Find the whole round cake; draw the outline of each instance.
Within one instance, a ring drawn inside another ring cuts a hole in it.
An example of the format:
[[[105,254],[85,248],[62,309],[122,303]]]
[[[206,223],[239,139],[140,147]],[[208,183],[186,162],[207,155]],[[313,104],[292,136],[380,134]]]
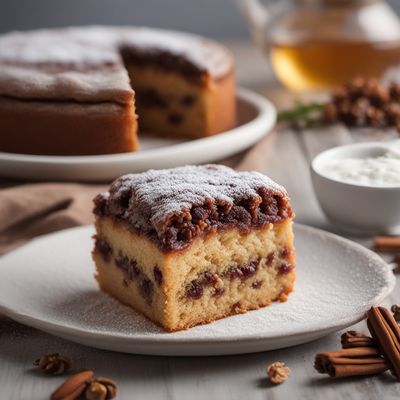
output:
[[[233,58],[227,49],[213,41],[191,34],[145,28],[94,27],[13,32],[0,36],[0,146],[0,151],[31,154],[72,155],[104,154],[135,151],[138,147],[137,131],[139,125],[141,131],[166,136],[197,138],[216,134],[232,127],[235,122],[235,91]]]

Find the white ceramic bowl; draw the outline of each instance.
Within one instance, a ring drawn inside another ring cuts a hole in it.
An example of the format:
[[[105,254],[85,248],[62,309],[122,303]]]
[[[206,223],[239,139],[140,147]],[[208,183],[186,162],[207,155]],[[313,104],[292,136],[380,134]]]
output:
[[[328,177],[324,172],[324,167],[328,162],[339,159],[376,157],[386,153],[393,142],[368,142],[341,146],[322,152],[313,159],[311,166],[311,172],[314,189],[320,205],[327,217],[336,225],[350,232],[375,234],[380,233],[398,233],[400,228],[400,186],[392,187],[358,185],[341,181]]]

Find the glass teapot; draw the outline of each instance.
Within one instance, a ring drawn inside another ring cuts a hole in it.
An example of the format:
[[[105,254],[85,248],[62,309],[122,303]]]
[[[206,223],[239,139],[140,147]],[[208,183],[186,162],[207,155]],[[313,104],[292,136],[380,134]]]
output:
[[[277,76],[288,88],[295,90],[305,90],[332,86],[346,82],[357,76],[380,77],[386,69],[393,65],[400,64],[400,19],[392,8],[384,0],[236,0],[249,26],[252,36],[260,48],[269,55],[270,61]]]

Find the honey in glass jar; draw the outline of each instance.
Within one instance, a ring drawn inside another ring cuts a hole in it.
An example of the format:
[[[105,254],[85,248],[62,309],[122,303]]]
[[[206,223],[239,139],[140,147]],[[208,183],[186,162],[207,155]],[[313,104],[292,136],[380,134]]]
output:
[[[257,42],[268,55],[275,73],[284,85],[293,90],[304,90],[334,86],[346,82],[359,75],[379,78],[389,67],[400,63],[400,21],[397,15],[386,2],[379,0],[282,0],[275,1],[267,0],[238,0],[250,26],[253,35]]]

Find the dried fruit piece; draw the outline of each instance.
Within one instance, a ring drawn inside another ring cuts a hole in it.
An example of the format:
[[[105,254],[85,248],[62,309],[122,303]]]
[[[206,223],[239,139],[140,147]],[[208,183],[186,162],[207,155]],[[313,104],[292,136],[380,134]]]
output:
[[[56,375],[60,375],[64,373],[70,369],[72,364],[70,358],[64,356],[57,353],[51,354],[46,354],[42,356],[33,363],[41,369],[48,374]]]
[[[274,384],[278,384],[282,383],[288,379],[290,374],[290,370],[286,365],[284,362],[274,362],[267,367],[267,374],[270,381]]]

